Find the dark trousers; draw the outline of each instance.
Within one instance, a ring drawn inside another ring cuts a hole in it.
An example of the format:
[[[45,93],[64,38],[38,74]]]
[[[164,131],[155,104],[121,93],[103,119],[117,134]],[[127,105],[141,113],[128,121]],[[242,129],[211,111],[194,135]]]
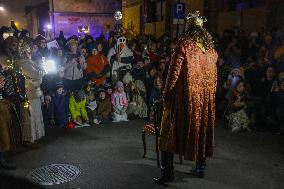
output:
[[[173,153],[162,151],[161,152],[161,175],[163,179],[167,180],[171,180],[174,178],[174,174],[173,157],[174,157]]]
[[[84,78],[81,79],[73,80],[64,79],[63,81],[64,83],[64,88],[69,91],[81,90],[86,84],[86,82]]]

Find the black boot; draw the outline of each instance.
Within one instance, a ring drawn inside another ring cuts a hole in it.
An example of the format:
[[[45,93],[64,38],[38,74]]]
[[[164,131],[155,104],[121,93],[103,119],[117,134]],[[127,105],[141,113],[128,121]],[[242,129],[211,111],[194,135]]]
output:
[[[0,157],[0,170],[15,170],[16,168],[17,167],[7,162],[4,158],[3,156],[1,159]]]
[[[190,173],[192,175],[196,176],[200,178],[204,178],[205,174],[206,162],[204,161],[201,162],[197,161],[196,163],[196,167],[191,170]]]
[[[173,158],[173,154],[171,153],[166,152],[162,152],[161,155],[161,176],[157,178],[154,178],[154,181],[158,184],[163,185],[167,185],[164,183],[170,182],[174,180]]]

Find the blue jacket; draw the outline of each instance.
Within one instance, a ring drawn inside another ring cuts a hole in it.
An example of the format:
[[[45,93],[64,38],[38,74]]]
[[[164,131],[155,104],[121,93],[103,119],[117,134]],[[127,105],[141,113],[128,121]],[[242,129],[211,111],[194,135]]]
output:
[[[51,105],[50,103],[51,109],[51,115],[58,125],[66,125],[68,121],[69,113],[69,101],[67,96],[63,94],[64,95],[55,94],[52,98]]]

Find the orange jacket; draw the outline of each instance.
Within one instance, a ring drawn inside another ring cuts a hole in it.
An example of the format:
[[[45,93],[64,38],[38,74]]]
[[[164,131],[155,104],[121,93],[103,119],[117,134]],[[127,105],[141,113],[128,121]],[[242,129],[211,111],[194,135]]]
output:
[[[98,55],[91,55],[87,60],[87,65],[86,74],[95,72],[96,74],[100,74],[104,69],[107,64],[109,64],[109,63],[107,59],[104,55],[100,54],[96,54]],[[102,77],[98,79],[94,78],[92,80],[98,85],[103,85],[106,79],[106,76],[102,76]]]

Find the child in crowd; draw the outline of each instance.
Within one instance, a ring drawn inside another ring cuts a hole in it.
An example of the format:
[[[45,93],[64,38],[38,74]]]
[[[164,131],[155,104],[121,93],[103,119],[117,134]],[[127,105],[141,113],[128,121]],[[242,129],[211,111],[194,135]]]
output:
[[[56,94],[53,97],[52,95],[52,99],[50,103],[50,109],[49,107],[50,113],[51,121],[50,121],[52,125],[57,125],[61,128],[65,128],[67,124],[69,117],[69,111],[68,98],[65,93],[64,90],[63,82],[57,82],[56,86],[57,86]]]
[[[133,101],[134,101],[136,106],[135,113],[140,118],[147,118],[148,114],[148,108],[146,102],[146,89],[144,83],[140,80],[135,80],[132,85],[131,88],[131,90],[133,94]]]
[[[133,80],[133,78],[132,76],[129,72],[124,76],[123,81],[126,86],[126,91],[129,102],[130,101],[127,112],[128,115],[133,114],[134,114],[134,116],[141,118],[145,118],[147,117],[147,113],[146,94],[146,89],[144,83],[140,80]]]
[[[99,98],[97,102],[97,108],[95,112],[95,117],[94,122],[95,124],[106,123],[109,121],[110,116],[112,109],[112,105],[110,100],[106,98],[106,93],[104,89],[99,89]]]
[[[124,91],[124,86],[122,82],[120,81],[119,80],[116,84],[115,91],[112,95],[112,103],[114,112],[113,113],[113,122],[128,121],[127,116],[126,109],[127,111],[128,104],[128,100],[125,92]]]
[[[112,83],[107,83],[104,85],[106,96],[106,98],[110,101],[111,101],[111,97],[113,92],[113,88],[111,84]]]
[[[150,120],[153,120],[154,114],[154,105],[156,102],[160,102],[162,99],[162,95],[163,81],[163,77],[161,75],[157,75],[155,79],[153,89],[152,89],[149,101],[150,107]]]
[[[97,103],[95,99],[95,96],[92,90],[91,91],[91,86],[89,85],[88,84],[85,90],[86,94],[86,109],[88,114],[88,118],[89,116],[90,120],[94,120],[95,117],[94,116],[97,106]]]
[[[86,109],[86,100],[85,96],[84,91],[80,90],[79,91],[75,91],[74,94],[71,95],[69,99],[69,108],[71,115],[72,118],[75,124],[81,126],[91,126],[87,123],[89,122],[88,115]]]
[[[248,102],[249,98],[248,94],[248,90],[246,89],[244,80],[239,80],[236,85],[235,90],[233,90],[232,98],[230,99],[229,108],[228,122],[229,126],[232,130],[232,132],[237,132],[243,130],[251,131],[249,127],[249,125],[250,121],[246,111],[248,107]]]
[[[149,99],[151,92],[154,82],[156,74],[157,74],[157,70],[155,66],[153,65],[151,65],[148,72],[147,71],[147,76],[145,84],[147,93],[146,94],[146,98],[148,99],[147,104],[149,103]]]
[[[236,69],[233,69],[230,73],[228,77],[228,81],[224,84],[224,89],[228,90],[227,91],[226,97],[227,99],[231,99],[233,94],[234,89],[236,88],[236,84],[237,84],[239,80],[244,79],[244,75],[242,71],[240,69],[234,68]]]

